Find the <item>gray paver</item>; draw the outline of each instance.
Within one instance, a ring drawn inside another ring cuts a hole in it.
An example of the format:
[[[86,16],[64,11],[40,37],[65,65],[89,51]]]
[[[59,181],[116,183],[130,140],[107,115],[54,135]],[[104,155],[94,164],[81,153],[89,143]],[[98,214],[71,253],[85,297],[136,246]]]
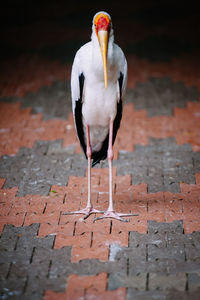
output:
[[[188,274],[188,282],[189,290],[194,291],[198,290],[200,286],[200,273],[196,273],[192,274]]]
[[[173,288],[179,291],[185,291],[186,287],[187,277],[186,279],[186,274],[182,273],[179,273],[167,275],[164,276],[159,274],[151,273],[149,275],[149,290],[166,290],[173,289]]]
[[[128,288],[127,292],[127,296],[126,300],[159,300],[167,300],[167,294],[161,291],[145,291],[145,293],[142,291],[138,291],[133,288]]]
[[[117,168],[117,175],[124,175],[128,173],[132,175],[132,184],[139,184],[143,182],[147,183],[149,193],[154,193],[160,191],[180,192],[180,182],[195,184],[195,175],[199,169],[199,162],[200,152],[193,153],[191,146],[186,144],[182,145],[177,145],[174,138],[162,139],[158,139],[150,138],[148,146],[135,145],[135,151],[131,153],[119,153],[119,159],[113,163]]]
[[[186,87],[183,82],[174,82],[171,78],[167,77],[160,78],[152,77],[146,82],[142,83],[137,83],[135,88],[132,90],[128,89],[127,91],[126,102],[133,102],[136,110],[145,109],[147,110],[147,116],[152,117],[158,115],[172,115],[174,107],[186,107],[186,104],[188,101],[197,102],[199,97],[199,93],[196,87]]]
[[[21,148],[16,156],[10,157],[5,155],[0,158],[0,177],[4,177],[7,178],[4,188],[10,188],[14,186],[19,186],[18,196],[23,196],[27,194],[35,194],[46,195],[49,193],[51,185],[66,185],[68,181],[68,177],[71,175],[80,176],[84,176],[87,163],[83,155],[76,154],[72,155],[67,149],[62,149],[62,141],[48,142],[37,141],[34,146],[33,149]],[[52,144],[57,144],[53,151]],[[74,167],[77,163],[78,160],[78,168]]]
[[[185,86],[183,82],[175,82],[169,77],[165,77],[161,78],[157,77],[150,77],[148,81],[144,83],[138,83],[134,89],[127,89],[126,98],[126,102],[130,102],[134,103],[136,110],[146,109],[149,117],[157,115],[172,115],[174,107],[185,107],[188,101],[197,102],[200,95],[198,89],[193,86],[189,87]],[[30,107],[32,108],[31,112],[34,114],[42,112],[44,120],[57,118],[66,120],[69,113],[72,112],[71,103],[70,85],[69,81],[56,81],[50,86],[43,86],[37,93],[33,92],[28,92],[23,98],[11,97],[0,97],[0,101],[10,103],[17,102],[21,103],[22,108]]]
[[[58,141],[48,142],[37,141],[32,149],[25,148],[21,148],[16,156],[9,156],[5,155],[0,158],[0,177],[7,178],[3,188],[19,187],[18,196],[23,196],[27,194],[35,194],[46,195],[50,192],[51,185],[59,185],[66,186],[69,175],[80,176],[85,176],[87,166],[87,162],[83,154],[72,154],[70,150],[62,148],[62,140],[56,140]],[[177,145],[174,138],[162,139],[156,139],[150,138],[148,146],[135,145],[135,152],[129,153],[120,153],[118,161],[114,161],[113,165],[117,167],[117,175],[126,175],[128,172],[132,177],[132,184],[147,183],[149,193],[161,191],[180,192],[180,182],[195,184],[195,174],[199,172],[200,166],[200,152],[193,152],[190,145]],[[104,161],[99,167],[107,167],[107,161]]]
[[[22,107],[22,108],[31,107],[33,114],[39,113],[43,113],[43,120],[51,119],[55,119],[57,118],[66,120],[69,113],[72,111],[71,104],[70,83],[66,81],[56,81],[50,86],[45,86],[41,87],[37,93],[33,92],[28,92],[23,98],[11,97],[0,97],[0,102],[9,102],[7,103],[20,102]]]
[[[71,274],[88,275],[93,275],[105,272],[109,274],[108,279],[108,289],[112,290],[122,287],[127,287],[127,299],[135,298],[133,299],[170,299],[174,293],[180,293],[186,290],[190,293],[195,296],[200,287],[199,275],[200,273],[200,255],[198,250],[200,238],[198,231],[191,234],[184,234],[182,221],[176,221],[172,223],[158,223],[154,221],[148,221],[148,234],[140,234],[136,232],[130,232],[129,248],[118,247],[113,255],[111,260],[107,262],[102,262],[98,260],[84,260],[77,263],[71,263],[71,247],[64,247],[60,249],[53,249],[54,236],[48,236],[41,238],[37,238],[38,224],[33,224],[27,227],[16,227],[9,225],[5,225],[0,241],[1,272],[0,299],[14,299],[11,297],[23,297],[23,299],[42,299],[44,291],[48,289],[60,292],[64,292],[66,288],[67,277]],[[196,256],[190,256],[186,253],[190,248],[196,246]],[[10,250],[4,247],[7,238],[9,244],[9,240],[14,240]],[[180,244],[169,242],[171,237],[175,240],[180,241]]]

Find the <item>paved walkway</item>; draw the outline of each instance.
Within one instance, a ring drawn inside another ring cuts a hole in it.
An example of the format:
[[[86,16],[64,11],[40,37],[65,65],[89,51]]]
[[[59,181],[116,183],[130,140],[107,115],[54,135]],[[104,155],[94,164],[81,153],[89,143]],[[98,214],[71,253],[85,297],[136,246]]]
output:
[[[0,299],[69,300],[126,300],[150,300],[199,299],[200,291],[200,71],[199,14],[194,8],[163,1],[162,6],[153,2],[128,5],[124,10],[116,3],[107,8],[113,18],[116,41],[124,50],[128,59],[129,74],[127,94],[121,126],[115,144],[115,157],[113,167],[114,179],[113,186],[116,211],[132,212],[140,214],[125,223],[110,219],[94,221],[94,214],[84,221],[80,215],[65,215],[64,212],[76,210],[85,205],[87,200],[87,164],[76,137],[71,110],[70,83],[71,64],[76,50],[90,38],[90,27],[93,14],[100,9],[98,5],[92,9],[83,1],[78,8],[59,2],[48,1],[48,5],[16,4],[2,9],[3,16],[2,47],[3,55],[0,59],[0,232]],[[108,207],[108,170],[106,161],[92,169],[92,198],[95,208],[102,210]]]

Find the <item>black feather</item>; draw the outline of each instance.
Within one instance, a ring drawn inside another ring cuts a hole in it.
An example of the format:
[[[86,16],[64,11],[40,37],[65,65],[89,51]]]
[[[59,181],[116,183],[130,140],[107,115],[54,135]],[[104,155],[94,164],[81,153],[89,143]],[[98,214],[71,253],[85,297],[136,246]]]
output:
[[[86,146],[84,136],[83,126],[82,117],[82,100],[83,90],[84,82],[85,78],[83,73],[81,73],[80,77],[79,75],[79,80],[80,98],[76,101],[75,112],[75,120],[77,132],[78,137],[82,148],[85,154],[85,155],[87,159],[86,150]]]
[[[113,125],[113,139],[112,144],[114,144],[118,129],[119,129],[122,116],[122,91],[123,77],[124,77],[122,73],[120,71],[120,76],[118,80],[120,93],[120,98],[118,103],[117,104],[117,112]],[[101,162],[99,161],[106,159],[107,157],[108,146],[109,140],[109,134],[108,134],[104,141],[100,151],[92,153],[92,160],[93,158],[92,167],[93,167],[97,164]]]

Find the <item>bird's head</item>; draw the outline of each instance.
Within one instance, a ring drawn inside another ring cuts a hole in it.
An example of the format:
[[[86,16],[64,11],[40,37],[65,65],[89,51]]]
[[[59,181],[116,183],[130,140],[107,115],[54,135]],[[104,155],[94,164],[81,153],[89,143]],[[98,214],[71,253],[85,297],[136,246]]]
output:
[[[107,55],[108,41],[111,28],[111,18],[109,14],[105,12],[98,12],[94,17],[93,21],[93,25],[95,29],[95,32],[97,36],[99,43],[101,51],[103,62],[104,72],[104,76],[105,88],[107,88]]]

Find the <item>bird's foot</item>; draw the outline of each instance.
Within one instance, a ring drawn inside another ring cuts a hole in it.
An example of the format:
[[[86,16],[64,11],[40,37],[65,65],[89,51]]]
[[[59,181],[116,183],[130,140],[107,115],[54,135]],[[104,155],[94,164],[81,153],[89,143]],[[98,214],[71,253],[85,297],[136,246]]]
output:
[[[106,218],[111,218],[124,222],[128,222],[128,220],[121,217],[136,216],[138,216],[138,214],[121,213],[118,213],[114,211],[111,211],[107,210],[104,214],[103,216],[95,218],[95,220],[94,221]]]
[[[87,219],[91,214],[96,213],[103,213],[103,211],[100,211],[93,208],[93,207],[88,206],[83,209],[77,211],[69,212],[64,212],[63,215],[67,215],[78,214],[84,214],[85,216],[84,215],[83,219]]]

